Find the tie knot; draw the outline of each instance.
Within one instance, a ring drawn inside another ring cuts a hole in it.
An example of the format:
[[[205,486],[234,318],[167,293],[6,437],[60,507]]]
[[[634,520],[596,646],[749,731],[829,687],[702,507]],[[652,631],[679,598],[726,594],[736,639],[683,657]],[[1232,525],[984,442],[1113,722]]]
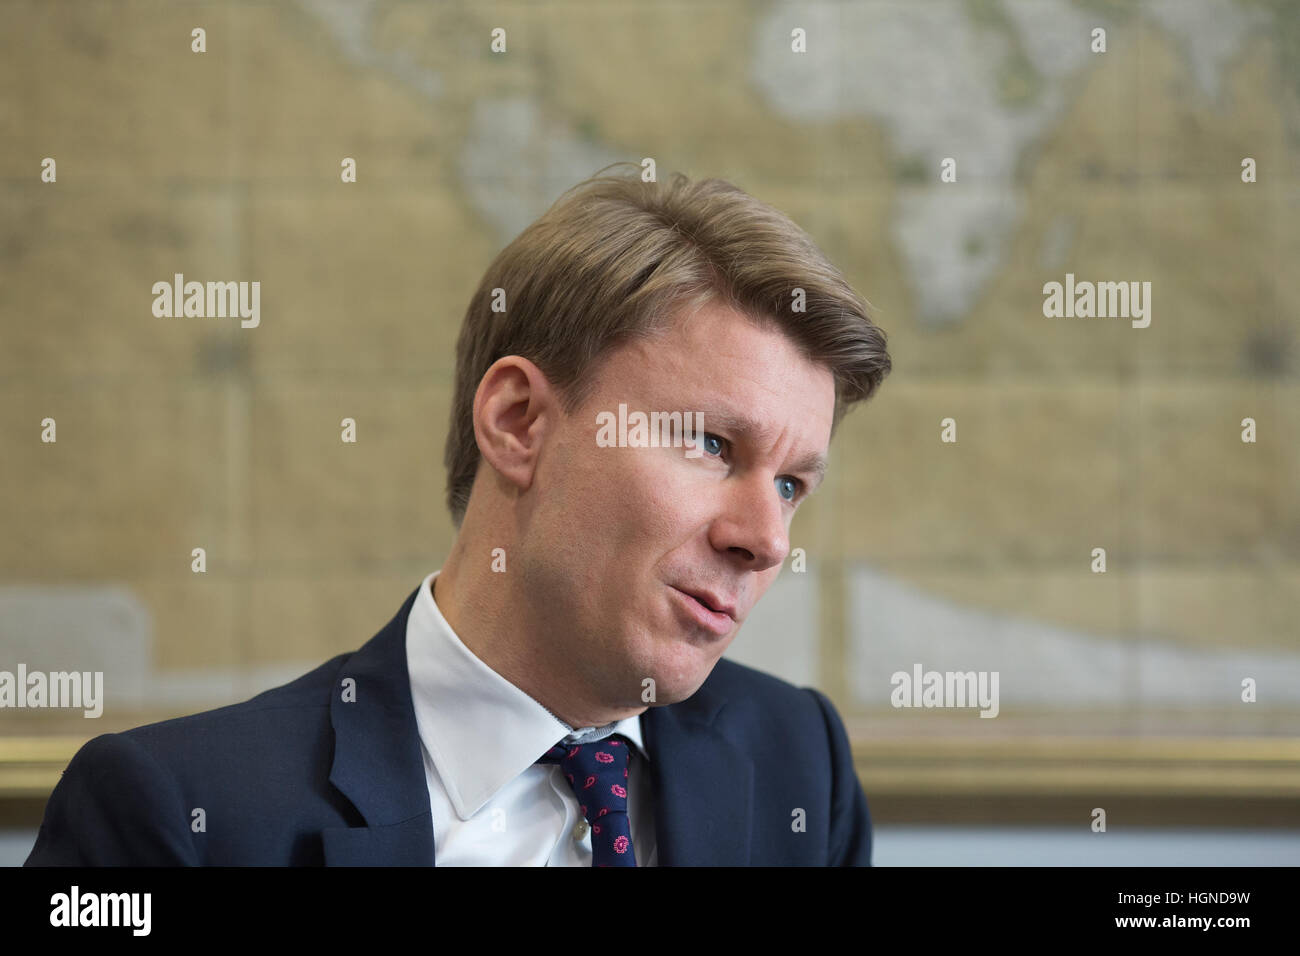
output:
[[[589,770],[603,775],[612,768],[618,770],[624,778],[630,757],[630,741],[621,734],[613,734],[597,741],[575,744],[558,743],[550,748],[537,763],[559,763],[566,771]]]

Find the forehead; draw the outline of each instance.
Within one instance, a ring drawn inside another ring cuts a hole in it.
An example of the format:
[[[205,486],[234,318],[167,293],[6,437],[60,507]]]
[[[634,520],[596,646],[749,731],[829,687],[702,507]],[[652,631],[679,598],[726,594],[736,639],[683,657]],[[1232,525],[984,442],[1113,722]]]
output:
[[[698,411],[718,417],[744,418],[773,434],[796,428],[812,443],[828,443],[835,402],[835,383],[830,369],[808,359],[775,323],[760,324],[746,314],[712,302],[693,313],[681,315],[652,338],[635,340],[609,356],[599,375],[601,390],[613,395],[634,388],[643,401],[656,402],[656,408]]]

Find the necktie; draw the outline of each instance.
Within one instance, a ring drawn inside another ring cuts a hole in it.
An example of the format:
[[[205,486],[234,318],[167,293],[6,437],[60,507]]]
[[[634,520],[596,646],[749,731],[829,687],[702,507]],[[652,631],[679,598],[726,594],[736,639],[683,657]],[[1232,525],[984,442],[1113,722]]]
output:
[[[573,745],[556,744],[536,762],[559,764],[579,803],[580,811],[591,826],[593,857],[593,866],[636,866],[627,811],[627,782],[630,751],[627,738],[615,734],[595,742]]]

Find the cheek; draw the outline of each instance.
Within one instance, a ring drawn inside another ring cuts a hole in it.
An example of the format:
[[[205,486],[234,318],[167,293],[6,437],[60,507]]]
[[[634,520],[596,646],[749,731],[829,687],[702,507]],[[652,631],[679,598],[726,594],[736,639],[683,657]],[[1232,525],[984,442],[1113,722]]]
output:
[[[535,484],[539,509],[547,514],[548,532],[568,538],[592,537],[611,520],[611,512],[616,510],[620,486],[626,480],[615,472],[619,462],[608,454],[616,449],[597,449],[591,436],[575,434],[556,446],[550,454],[544,455],[539,463]]]
[[[583,464],[585,492],[624,512],[631,519],[633,509],[643,512],[646,517],[667,516],[689,510],[693,502],[699,502],[704,468],[695,462],[682,459],[681,449],[641,448],[602,448],[587,456]]]
[[[632,549],[666,528],[673,509],[671,471],[646,460],[645,449],[601,448],[586,445],[579,435],[541,463],[537,476],[539,507],[545,516],[536,530],[553,539],[553,543],[584,565],[597,561],[608,566],[603,570],[606,577],[617,576],[620,568],[629,566]]]
[[[591,568],[604,581],[641,575],[647,565],[654,564],[683,543],[705,521],[710,504],[707,466],[697,461],[679,459],[680,449],[597,448],[592,437],[577,436],[542,465],[538,475],[539,487],[557,489],[558,494],[541,506],[551,513],[538,531],[553,539],[551,545],[581,567]]]
[[[626,505],[641,513],[628,519],[646,536],[662,540],[670,547],[675,546],[690,535],[691,531],[703,522],[710,504],[710,484],[705,480],[704,467],[698,463],[674,458],[681,452],[674,449],[644,449],[634,451],[626,466]]]

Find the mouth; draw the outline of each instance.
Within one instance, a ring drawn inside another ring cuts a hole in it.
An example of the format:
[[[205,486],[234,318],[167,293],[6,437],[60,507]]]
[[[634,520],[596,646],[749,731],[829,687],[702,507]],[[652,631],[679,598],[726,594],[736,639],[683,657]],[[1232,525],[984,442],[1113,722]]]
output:
[[[706,591],[687,591],[670,585],[677,598],[679,606],[685,610],[694,623],[715,634],[721,636],[731,632],[736,623],[734,604],[726,603],[718,596]]]

